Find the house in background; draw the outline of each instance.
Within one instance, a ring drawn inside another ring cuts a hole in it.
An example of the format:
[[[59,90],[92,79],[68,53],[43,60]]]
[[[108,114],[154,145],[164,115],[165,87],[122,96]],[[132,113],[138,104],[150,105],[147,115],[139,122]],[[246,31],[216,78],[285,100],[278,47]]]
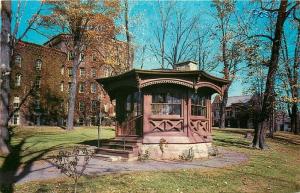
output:
[[[226,127],[237,128],[253,128],[253,122],[251,118],[250,113],[248,109],[251,104],[251,100],[254,100],[252,96],[247,95],[245,96],[236,96],[228,97],[228,100],[226,105],[225,124]],[[212,105],[213,121],[213,126],[217,127],[219,126],[220,116],[220,104],[221,102],[220,97],[219,95],[214,98]]]

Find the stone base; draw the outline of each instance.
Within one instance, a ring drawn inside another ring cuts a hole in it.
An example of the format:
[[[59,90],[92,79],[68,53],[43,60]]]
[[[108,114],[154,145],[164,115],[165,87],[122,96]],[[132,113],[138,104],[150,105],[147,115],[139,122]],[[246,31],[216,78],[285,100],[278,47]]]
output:
[[[183,160],[181,159],[192,157],[193,159],[202,158],[207,158],[209,154],[210,148],[211,150],[212,144],[210,143],[200,143],[196,144],[163,144],[163,151],[164,151],[163,155],[160,146],[160,144],[141,144],[139,149],[141,154],[146,154],[147,151],[150,159],[168,159]]]

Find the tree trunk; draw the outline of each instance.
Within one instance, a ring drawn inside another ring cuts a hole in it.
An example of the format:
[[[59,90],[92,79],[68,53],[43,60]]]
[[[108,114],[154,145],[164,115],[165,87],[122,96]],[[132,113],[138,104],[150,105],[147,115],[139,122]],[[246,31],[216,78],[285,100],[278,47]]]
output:
[[[220,106],[220,113],[219,128],[224,129],[226,126],[226,105],[228,100],[228,96],[229,84],[228,86],[224,91],[222,98],[222,100]]]
[[[9,79],[10,81],[10,64],[11,50],[9,37],[11,33],[11,1],[1,1],[1,19],[2,17],[1,24],[2,22],[1,31],[1,51],[0,74],[0,128],[0,151],[4,154],[8,154],[9,152],[8,144],[6,142],[9,138],[8,130],[9,112],[9,100],[10,84]]]
[[[255,136],[260,136],[258,137],[254,137],[252,144],[256,148],[258,143],[259,144],[259,148],[264,149],[265,145],[265,127],[264,129],[263,125],[265,122],[270,116],[271,110],[273,106],[274,98],[274,89],[275,77],[278,67],[279,53],[281,45],[282,34],[284,22],[286,18],[286,11],[288,2],[286,1],[281,1],[277,17],[276,27],[275,30],[275,35],[272,44],[271,56],[268,71],[266,85],[263,99],[263,103],[260,117],[256,126],[255,131]]]
[[[298,116],[297,118],[298,114],[298,110],[297,103],[293,103],[292,107],[291,118],[291,128],[292,132],[295,132],[293,133],[298,134],[299,132],[299,128],[298,128],[299,126],[297,122]]]
[[[79,46],[79,42],[76,42],[75,40],[74,51],[73,51],[75,58],[74,56],[72,71],[72,79],[70,91],[69,96],[68,114],[67,125],[67,130],[72,130],[74,127],[74,118],[75,106],[77,91],[77,73],[80,62],[79,59],[80,51]]]
[[[125,22],[126,38],[127,42],[127,67],[129,71],[132,68],[131,63],[132,65],[131,48],[131,37],[129,31],[129,24],[128,7],[128,0],[125,0],[125,10],[124,14]]]

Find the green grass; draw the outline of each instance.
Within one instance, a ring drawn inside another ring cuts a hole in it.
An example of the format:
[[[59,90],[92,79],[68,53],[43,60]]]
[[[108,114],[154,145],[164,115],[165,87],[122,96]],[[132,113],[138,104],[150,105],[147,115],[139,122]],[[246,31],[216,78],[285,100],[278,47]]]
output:
[[[300,136],[280,133],[275,134],[275,139],[267,139],[268,150],[256,150],[249,147],[250,141],[243,137],[246,130],[233,129],[227,130],[217,130],[213,130],[214,144],[230,150],[244,153],[249,157],[249,161],[239,165],[217,169],[194,169],[171,171],[149,172],[139,172],[124,174],[113,174],[101,176],[86,177],[80,178],[79,188],[79,192],[157,192],[161,193],[178,192],[267,192],[280,192],[284,193],[300,191],[300,144],[299,146]],[[25,146],[29,147],[36,143],[41,145],[36,146],[37,150],[40,148],[48,148],[57,145],[73,145],[87,140],[96,139],[96,129],[80,129],[70,132],[59,131],[61,130],[45,132],[41,129],[41,133],[37,132],[24,131],[24,136],[28,135],[27,141]],[[48,181],[30,182],[16,186],[16,192],[72,192],[72,183],[69,179],[61,178],[60,179]],[[113,131],[107,130],[105,136],[109,137],[113,136]],[[13,143],[18,143],[17,137]]]
[[[13,129],[14,136],[11,141],[13,152],[14,153],[7,157],[0,156],[0,165],[1,171],[8,171],[22,164],[26,164],[37,159],[41,159],[46,158],[56,153],[59,149],[71,147],[75,145],[81,145],[96,144],[97,136],[97,127],[88,127],[76,128],[71,131],[67,131],[61,128],[57,127],[30,127],[18,128],[18,127]],[[109,128],[101,129],[101,139],[113,138],[115,131]]]

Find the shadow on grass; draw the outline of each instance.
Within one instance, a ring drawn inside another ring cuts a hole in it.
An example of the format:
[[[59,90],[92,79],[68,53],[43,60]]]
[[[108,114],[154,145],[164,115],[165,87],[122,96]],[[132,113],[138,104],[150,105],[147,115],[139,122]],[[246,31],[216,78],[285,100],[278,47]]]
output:
[[[30,148],[38,144],[34,144],[28,147],[25,147],[26,141],[27,138],[23,138],[18,144],[11,146],[11,153],[4,157],[4,161],[1,168],[0,175],[0,192],[5,193],[13,193],[14,191],[14,184],[19,181],[26,176],[32,171],[32,167],[35,161],[37,161],[41,159],[46,153],[54,150],[58,148],[55,146],[50,148],[37,151],[30,151]],[[26,161],[22,163],[22,159],[26,159],[27,158],[31,158]],[[23,153],[26,152],[25,154]]]

